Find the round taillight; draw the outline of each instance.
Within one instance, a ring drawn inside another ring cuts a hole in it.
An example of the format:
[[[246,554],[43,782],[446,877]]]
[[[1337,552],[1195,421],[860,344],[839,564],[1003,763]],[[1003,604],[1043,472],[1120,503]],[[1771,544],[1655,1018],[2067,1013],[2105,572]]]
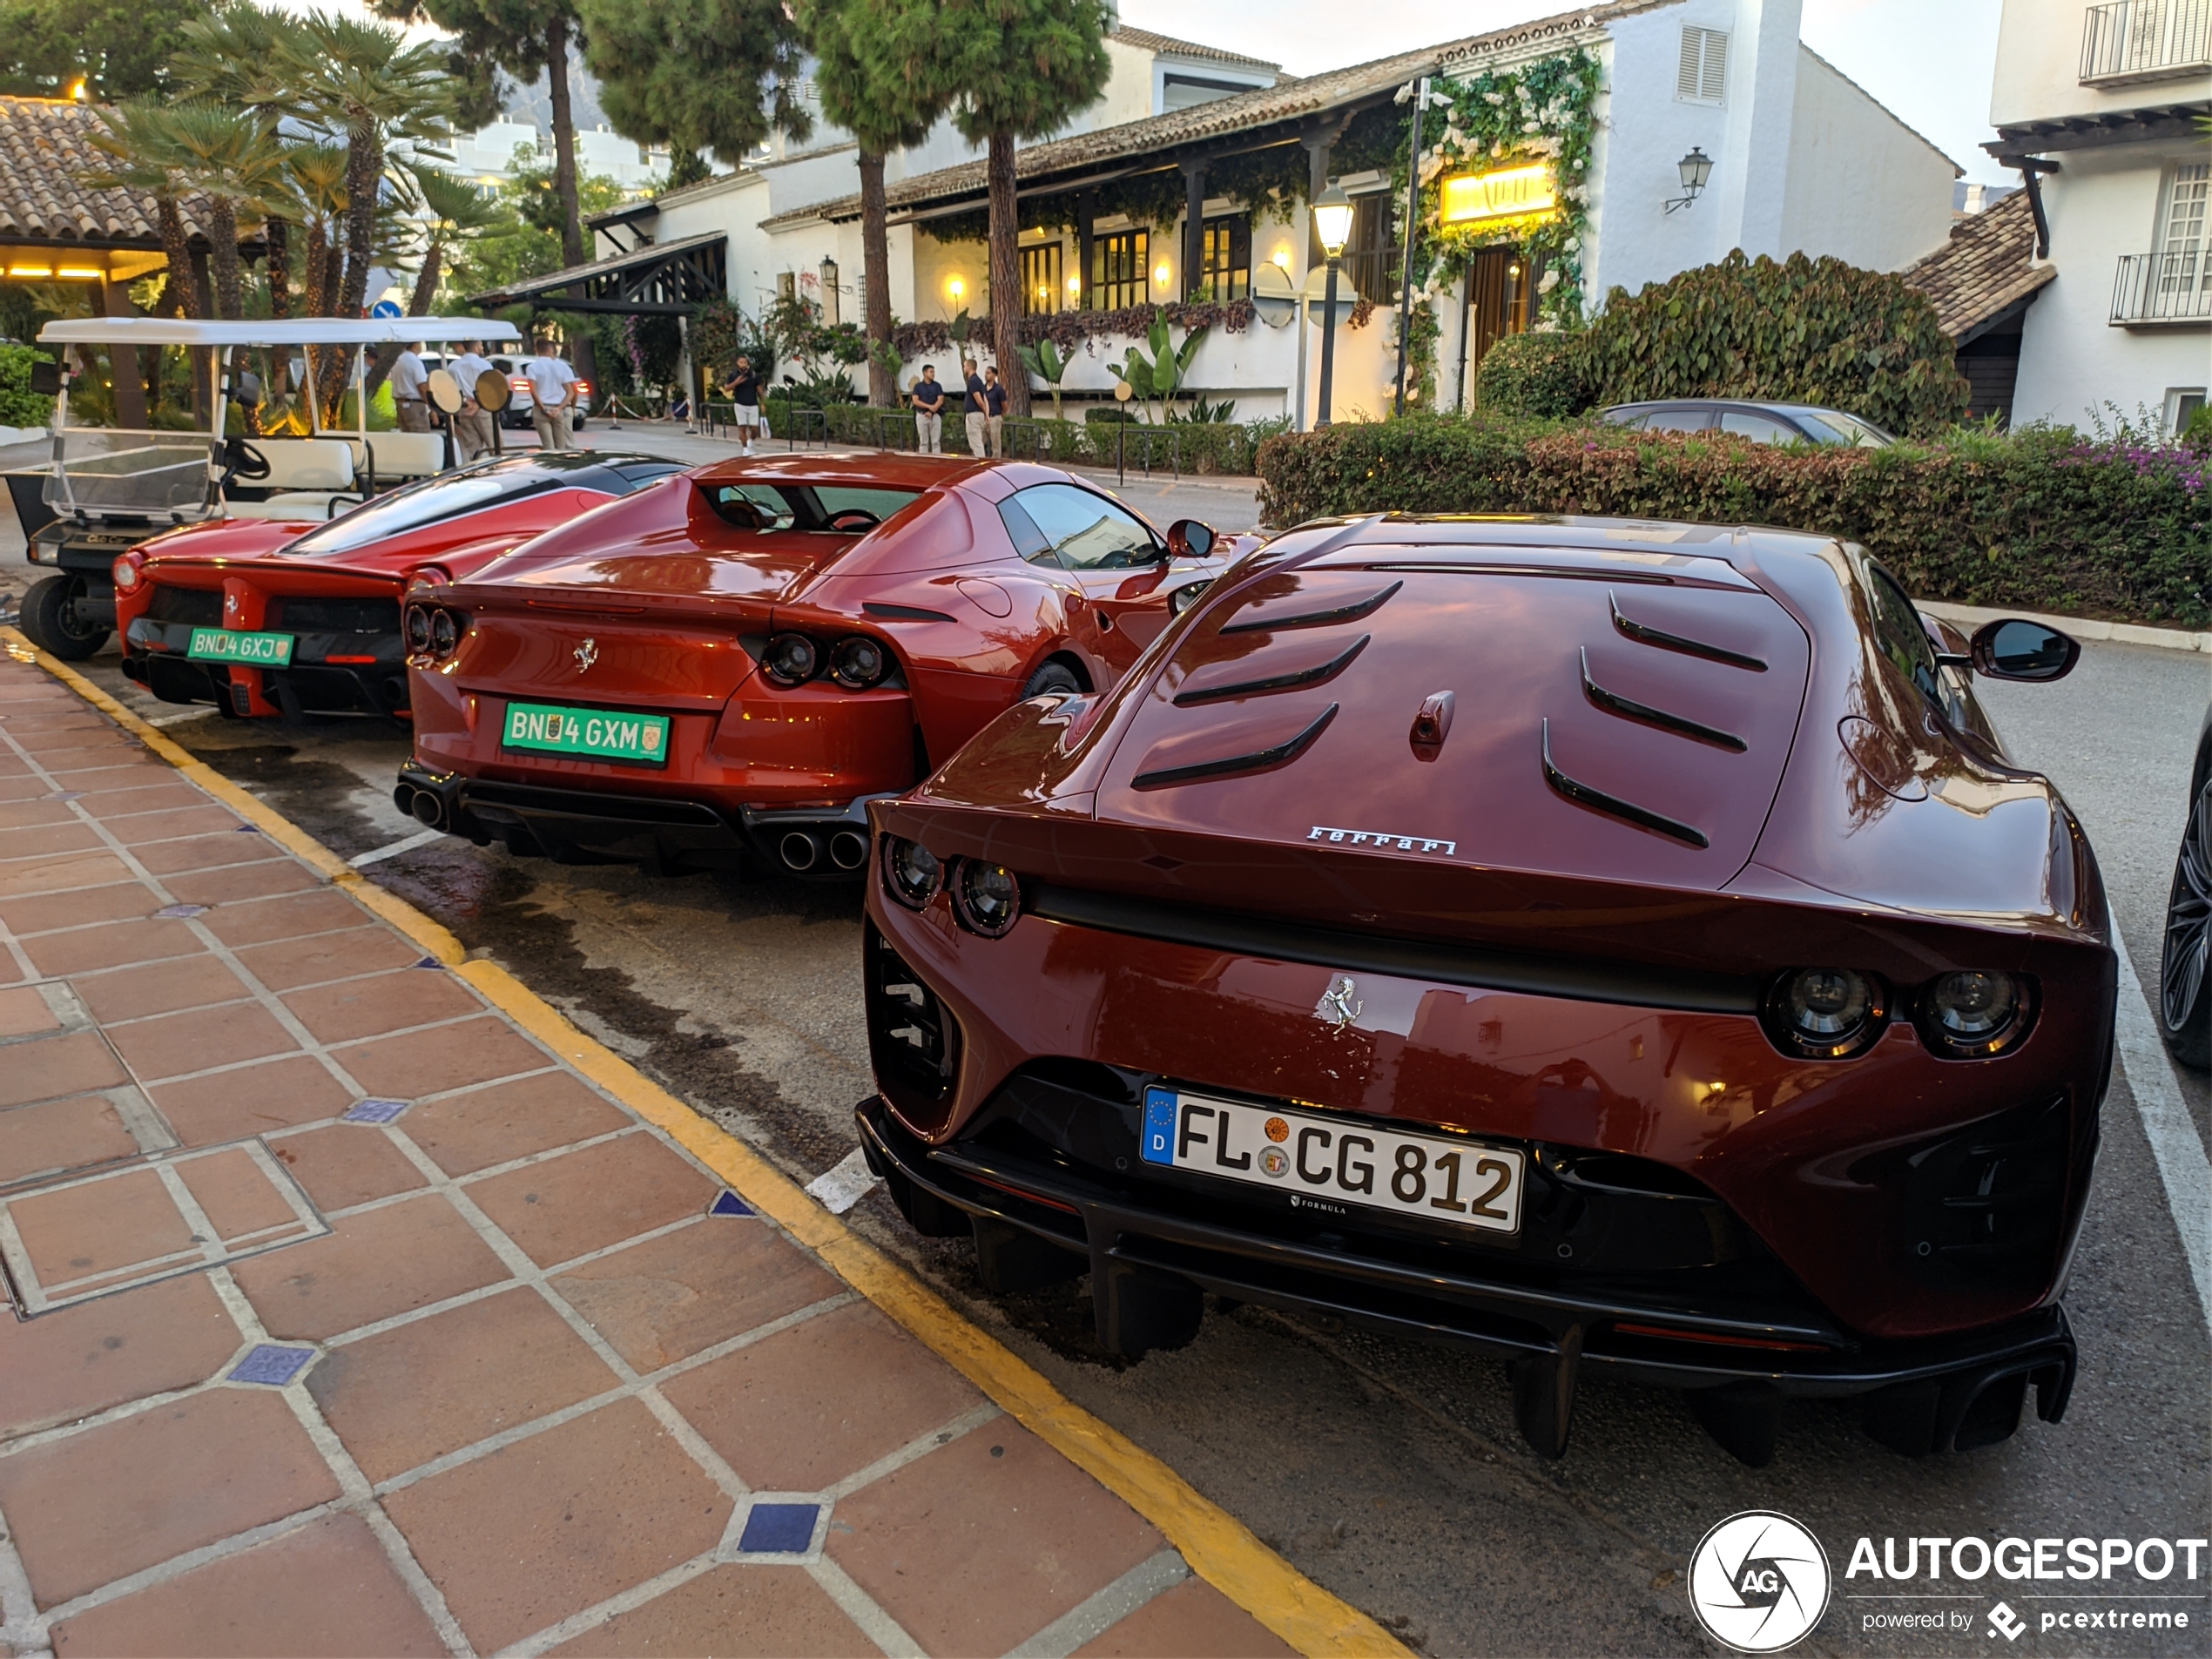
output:
[[[819,653],[813,640],[799,633],[785,633],[769,639],[761,660],[762,671],[772,682],[786,686],[796,686],[813,678],[819,664]]]
[[[2030,1001],[2027,987],[2018,977],[2005,972],[1973,970],[1947,973],[1932,982],[1922,997],[1920,1025],[1925,1039],[1939,1053],[1959,1057],[1983,1057],[2005,1051],[2024,1035]]]
[[[405,640],[409,650],[416,653],[427,652],[431,648],[432,627],[429,611],[421,606],[411,605],[406,610],[403,624]]]
[[[961,863],[955,885],[961,918],[974,931],[988,937],[1001,937],[1013,927],[1022,910],[1019,880],[1011,871],[999,865],[970,860]]]
[[[943,869],[941,860],[918,843],[898,838],[889,838],[886,841],[884,864],[887,884],[894,897],[913,909],[925,908],[942,888]]]
[[[838,684],[850,689],[865,689],[880,682],[888,673],[890,663],[888,653],[878,641],[863,636],[851,636],[839,642],[831,654],[830,672]]]
[[[125,553],[117,557],[111,565],[111,573],[114,587],[119,593],[129,593],[135,590],[141,582],[140,556],[135,553]]]
[[[460,631],[456,618],[452,612],[441,609],[433,612],[430,622],[430,647],[434,655],[443,658],[450,655],[457,646]]]
[[[440,567],[427,565],[418,569],[409,577],[405,591],[410,596],[451,583],[451,577],[448,572]]]
[[[1858,1055],[1878,1037],[1887,1020],[1886,1001],[1881,983],[1876,977],[1849,968],[1807,968],[1789,972],[1777,981],[1767,1001],[1765,1024],[1771,1038],[1786,1052],[1809,1058],[1836,1059]]]

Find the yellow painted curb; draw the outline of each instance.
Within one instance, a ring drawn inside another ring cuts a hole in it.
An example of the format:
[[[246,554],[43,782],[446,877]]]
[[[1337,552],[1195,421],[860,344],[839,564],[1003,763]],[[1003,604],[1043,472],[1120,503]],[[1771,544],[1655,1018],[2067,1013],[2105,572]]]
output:
[[[427,914],[372,882],[270,806],[213,771],[76,671],[32,646],[14,629],[0,628],[8,655],[43,669],[135,736],[148,748],[455,970],[490,1002],[582,1074],[674,1139],[748,1203],[812,1249],[849,1285],[967,1376],[1000,1407],[1122,1499],[1162,1532],[1197,1574],[1287,1643],[1308,1656],[1409,1656],[1409,1650],[1374,1620],[1299,1573],[1166,1464],[1062,1394],[1049,1379],[821,1206],[752,1148],[717,1126],[582,1030],[496,962],[468,959],[456,937]]]

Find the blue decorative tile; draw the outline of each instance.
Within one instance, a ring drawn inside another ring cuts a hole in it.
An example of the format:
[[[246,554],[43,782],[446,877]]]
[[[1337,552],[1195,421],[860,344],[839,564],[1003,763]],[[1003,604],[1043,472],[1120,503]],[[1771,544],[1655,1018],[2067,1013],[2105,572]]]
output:
[[[766,1503],[755,1505],[749,1514],[738,1548],[744,1553],[803,1553],[811,1543],[819,1506],[812,1504]]]
[[[756,1212],[732,1191],[725,1190],[714,1199],[707,1214],[717,1217],[751,1217]]]
[[[83,792],[74,791],[51,792],[46,799],[62,802],[73,801],[82,798]]]
[[[198,916],[206,913],[207,907],[195,904],[175,904],[163,907],[153,914],[157,919],[186,919]]]
[[[280,1386],[288,1385],[314,1357],[314,1350],[264,1344],[257,1345],[230,1373],[230,1380]]]
[[[427,955],[415,962],[413,967],[422,969],[442,970],[443,965],[436,958]]]
[[[381,1124],[392,1122],[408,1108],[412,1102],[400,1100],[368,1098],[358,1102],[342,1116],[341,1121],[358,1123]]]
[[[251,824],[242,824],[236,826],[233,833],[260,833],[260,829],[257,826]]]

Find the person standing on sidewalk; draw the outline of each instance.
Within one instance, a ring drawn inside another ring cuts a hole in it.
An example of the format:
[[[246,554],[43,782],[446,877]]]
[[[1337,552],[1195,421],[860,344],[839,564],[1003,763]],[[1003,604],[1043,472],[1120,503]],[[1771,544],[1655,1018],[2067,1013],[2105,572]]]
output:
[[[995,458],[1004,458],[1004,420],[1007,398],[1007,390],[1000,377],[997,368],[994,366],[985,371],[984,395],[987,408],[987,429],[990,455]]]
[[[463,395],[462,407],[453,417],[453,431],[460,464],[466,465],[495,449],[494,415],[478,403],[475,394],[481,375],[493,372],[493,366],[482,354],[482,341],[463,341],[463,353],[448,365]]]
[[[988,453],[988,402],[985,384],[978,372],[975,359],[963,360],[964,389],[962,409],[967,450],[971,457],[981,458]]]
[[[420,354],[423,343],[419,341],[404,347],[395,362],[388,379],[392,388],[398,426],[403,433],[423,434],[431,431],[428,407],[426,397],[428,371]]]
[[[946,399],[944,388],[935,377],[934,365],[925,364],[920,379],[913,388],[910,395],[915,415],[920,452],[930,455],[941,454],[942,414]]]
[[[529,360],[523,371],[531,388],[534,403],[534,418],[541,452],[569,451],[575,448],[570,410],[575,397],[577,377],[566,361],[552,354],[549,346],[544,346]]]
[[[759,380],[746,354],[738,356],[732,375],[722,389],[732,403],[732,425],[742,442],[741,454],[748,457],[754,454],[753,445],[760,428]]]

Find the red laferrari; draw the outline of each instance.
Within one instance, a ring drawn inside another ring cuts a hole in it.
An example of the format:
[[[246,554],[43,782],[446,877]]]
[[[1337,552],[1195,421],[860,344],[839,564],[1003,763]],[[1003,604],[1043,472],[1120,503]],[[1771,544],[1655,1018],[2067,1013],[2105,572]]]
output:
[[[1685,1390],[1700,1420],[1746,1462],[1770,1457],[1784,1396],[1865,1396],[1876,1437],[1913,1453],[1987,1444],[2013,1433],[2030,1381],[2045,1420],[2064,1410],[2076,1353],[2059,1300],[2086,1197],[2114,1042],[2115,961],[2098,867],[2080,826],[2047,780],[2005,758],[1966,678],[2056,679],[2080,647],[2038,623],[2001,621],[1967,641],[1926,624],[1895,580],[1858,550],[1811,536],[1610,521],[1384,518],[1304,526],[1231,569],[1111,694],[1038,699],[1010,711],[912,795],[876,805],[864,995],[880,1097],[860,1109],[862,1143],[910,1222],[939,1237],[973,1231],[986,1285],[1007,1290],[1089,1272],[1101,1340],[1130,1357],[1192,1339],[1203,1294],[1312,1311],[1504,1357],[1523,1434],[1547,1456],[1564,1452],[1581,1375],[1595,1372]]]
[[[576,452],[540,456],[526,453],[480,462],[372,499],[325,523],[224,518],[179,529],[142,543],[113,562],[118,624],[125,640],[124,672],[167,702],[211,703],[238,718],[335,712],[407,716],[406,656],[400,629],[401,598],[411,583],[451,581],[529,538],[676,470],[679,463],[641,455]]]
[[[1162,531],[1082,479],[1046,466],[890,455],[774,457],[727,462],[664,481],[587,521],[546,535],[453,584],[413,594],[406,611],[415,738],[395,798],[425,823],[523,853],[634,858],[664,869],[724,866],[746,849],[794,873],[851,876],[867,862],[866,801],[906,791],[1008,705],[1026,696],[1110,688],[1226,562],[1230,541],[1189,520]]]

